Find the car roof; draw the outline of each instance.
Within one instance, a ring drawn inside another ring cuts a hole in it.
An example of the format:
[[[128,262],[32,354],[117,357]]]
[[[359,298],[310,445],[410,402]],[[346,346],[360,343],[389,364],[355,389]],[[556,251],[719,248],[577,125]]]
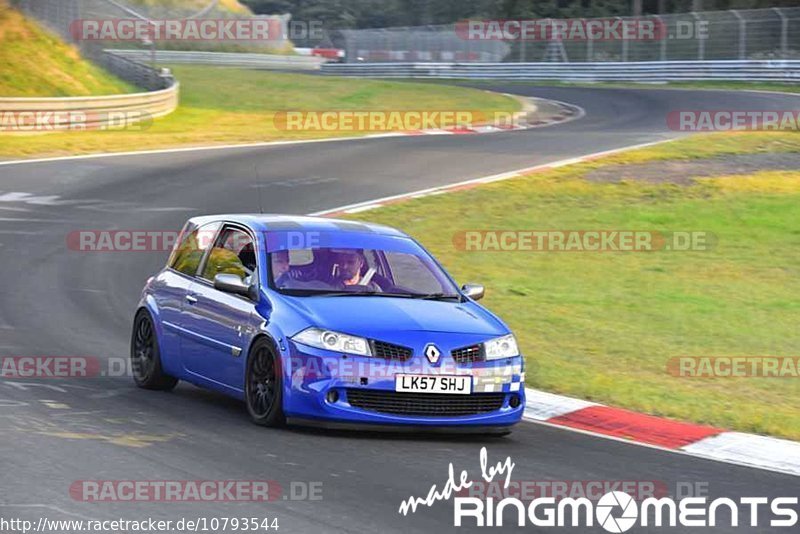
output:
[[[189,220],[198,227],[213,222],[230,222],[242,224],[255,232],[307,231],[326,232],[350,232],[397,237],[409,238],[408,235],[392,227],[370,223],[330,218],[273,214],[226,214],[195,217]]]

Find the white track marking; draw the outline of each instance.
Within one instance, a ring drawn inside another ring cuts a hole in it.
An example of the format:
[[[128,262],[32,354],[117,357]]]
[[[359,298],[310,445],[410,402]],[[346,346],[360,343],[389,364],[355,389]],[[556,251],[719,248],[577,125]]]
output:
[[[53,206],[59,206],[69,204],[75,202],[69,201],[60,201],[58,195],[37,196],[30,193],[20,192],[9,192],[7,193],[0,194],[0,202],[21,202],[32,205]]]
[[[25,222],[48,223],[64,223],[73,222],[73,221],[61,219],[48,219],[26,218],[0,218],[0,222]]]
[[[657,445],[633,441],[620,437],[604,434],[598,432],[560,425],[537,419],[534,413],[530,413],[527,402],[523,421],[534,424],[569,432],[616,442],[678,455],[723,463],[731,465],[768,471],[789,475],[798,474],[774,464],[770,465],[765,462],[759,465],[752,459],[746,460],[742,457],[731,455],[716,454],[713,458],[710,454],[698,454],[688,448],[692,445],[679,449],[672,449]],[[526,388],[526,397],[531,396],[532,398],[543,392]],[[777,451],[764,452],[764,455],[774,455]],[[548,406],[538,407],[539,411],[546,410]],[[721,436],[732,433],[722,433]],[[715,438],[705,438],[709,440]],[[761,436],[752,436],[757,438]]]
[[[494,182],[519,177],[527,173],[579,162],[591,158],[615,154],[620,152],[653,146],[665,143],[676,141],[677,137],[662,140],[613,149],[589,154],[575,158],[571,158],[554,162],[542,164],[513,171],[508,171],[501,173],[472,179],[441,186],[433,187],[356,203],[312,213],[308,216],[322,216],[339,212],[355,213],[362,208],[369,206],[373,209],[389,202],[427,195],[445,193],[452,189],[468,185]]]
[[[250,143],[187,147],[104,153],[19,160],[0,161],[0,166],[17,165],[106,158],[177,153],[222,150],[234,150],[280,146],[287,146],[321,143],[347,142],[402,137],[415,137],[419,135],[406,132],[388,132],[384,133],[357,136],[303,140],[274,141]],[[578,110],[576,114],[561,121],[517,129],[516,131],[561,125],[584,117],[586,112],[579,106],[549,99],[542,99],[559,104],[568,106]],[[449,134],[453,132],[436,132],[437,135]],[[498,129],[497,133],[515,130]],[[484,132],[488,134],[497,132]]]
[[[190,211],[196,211],[196,208],[182,207],[141,207],[139,208],[134,208],[138,211],[143,212],[167,212]]]
[[[265,142],[245,144],[234,144],[163,149],[92,154],[22,160],[0,161],[0,166],[17,165],[63,161],[69,161],[118,157],[134,156],[205,151],[244,149],[277,146],[346,141],[351,140],[362,140],[367,138],[390,137],[389,135],[374,136],[306,140]]]
[[[592,406],[596,406],[598,404],[582,400],[553,394],[541,391],[530,389],[526,389],[526,404],[524,412],[524,418],[544,421],[576,411]]]
[[[33,211],[33,210],[26,208],[16,207],[0,206],[0,210],[19,212],[29,212]]]
[[[20,504],[4,503],[0,503],[0,507],[21,508],[43,508],[53,510],[59,513],[84,519],[89,519],[88,517],[83,515],[72,512],[67,511],[55,506],[46,504]]]
[[[734,461],[741,464],[770,469],[776,471],[785,472],[800,476],[800,443],[776,438],[735,432],[726,432],[722,434],[704,439],[683,448],[685,452],[704,458]]]
[[[371,205],[366,205],[347,210],[347,213],[356,213],[366,211],[373,209],[376,209],[382,207],[380,204],[369,204]]]

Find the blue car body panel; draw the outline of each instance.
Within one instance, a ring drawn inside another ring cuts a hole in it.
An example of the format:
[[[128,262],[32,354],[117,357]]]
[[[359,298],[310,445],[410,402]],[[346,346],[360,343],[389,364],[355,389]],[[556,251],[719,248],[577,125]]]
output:
[[[462,302],[384,297],[287,296],[269,287],[267,263],[268,253],[287,248],[306,248],[310,241],[319,246],[391,250],[416,254],[437,261],[414,240],[397,230],[381,226],[316,218],[258,215],[225,215],[192,219],[189,224],[196,228],[215,221],[237,224],[254,236],[259,276],[258,301],[219,291],[208,281],[177,272],[168,267],[150,279],[144,289],[139,308],[147,308],[154,320],[164,372],[175,377],[243,400],[246,365],[250,347],[258,336],[268,336],[281,356],[283,381],[283,407],[286,417],[352,423],[425,426],[510,426],[520,421],[524,407],[524,365],[522,356],[460,365],[453,360],[450,352],[511,333],[506,325],[492,313],[466,297]],[[396,373],[423,374],[473,374],[473,395],[506,393],[501,408],[485,413],[441,416],[397,414],[357,408],[348,403],[348,391],[359,390],[394,392]],[[297,343],[291,337],[310,327],[319,327],[413,349],[413,356],[407,361],[386,361],[374,357],[346,355]],[[434,344],[442,352],[440,360],[432,364],[424,355],[427,345]],[[337,390],[338,402],[329,402],[327,395],[330,390]]]

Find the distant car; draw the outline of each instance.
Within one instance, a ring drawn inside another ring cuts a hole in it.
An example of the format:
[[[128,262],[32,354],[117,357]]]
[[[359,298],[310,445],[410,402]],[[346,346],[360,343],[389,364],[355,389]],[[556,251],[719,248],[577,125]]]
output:
[[[230,215],[193,218],[187,222],[164,269],[147,281],[135,316],[130,349],[135,384],[145,389],[172,390],[180,379],[243,400],[254,423],[273,427],[286,422],[327,426],[405,429],[421,428],[505,433],[520,420],[525,404],[523,362],[513,335],[500,319],[475,302],[485,294],[482,286],[466,285],[460,289],[431,255],[410,236],[389,227],[333,219],[268,215]]]
[[[335,48],[330,48],[316,47],[311,50],[310,55],[313,57],[318,57],[329,60],[331,62],[343,62],[346,54],[344,50]]]

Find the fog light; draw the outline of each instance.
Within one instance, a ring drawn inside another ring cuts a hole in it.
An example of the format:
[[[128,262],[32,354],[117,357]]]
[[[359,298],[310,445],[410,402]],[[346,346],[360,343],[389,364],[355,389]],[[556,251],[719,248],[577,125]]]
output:
[[[337,391],[335,390],[331,390],[327,393],[326,398],[327,402],[331,404],[336,403],[339,399],[339,395]]]
[[[512,395],[509,401],[509,404],[511,408],[516,408],[520,406],[521,400],[519,396],[517,395]]]

